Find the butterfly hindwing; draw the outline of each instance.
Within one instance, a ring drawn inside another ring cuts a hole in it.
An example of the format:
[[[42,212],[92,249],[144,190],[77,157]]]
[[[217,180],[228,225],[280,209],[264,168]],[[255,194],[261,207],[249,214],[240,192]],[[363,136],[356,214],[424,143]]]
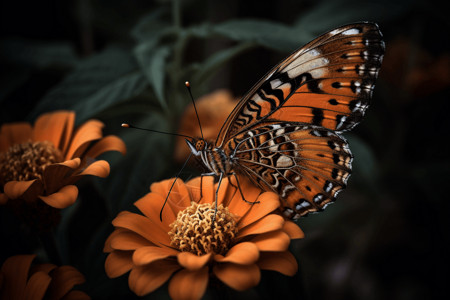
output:
[[[369,103],[384,53],[384,43],[377,25],[373,23],[358,23],[344,26],[324,34],[293,53],[272,70],[252,88],[236,107],[226,121],[216,141],[216,146],[220,146],[233,137],[253,127],[265,122],[300,122],[322,127],[339,132],[353,128],[362,118]]]
[[[351,171],[352,156],[345,139],[333,131],[317,126],[300,123],[273,123],[254,128],[237,136],[228,142],[225,148],[233,157],[236,170],[248,176],[257,185],[263,189],[275,192],[280,196],[285,215],[291,218],[297,218],[311,212],[319,211],[335,199],[337,193],[345,187]]]

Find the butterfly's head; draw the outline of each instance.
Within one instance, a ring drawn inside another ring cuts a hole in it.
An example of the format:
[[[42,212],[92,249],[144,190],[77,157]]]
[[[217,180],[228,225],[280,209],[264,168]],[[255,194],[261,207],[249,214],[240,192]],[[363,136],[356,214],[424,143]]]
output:
[[[195,156],[199,156],[201,152],[205,150],[206,149],[208,144],[207,143],[204,139],[200,138],[199,139],[193,138],[191,141],[187,139],[185,139],[185,140],[191,151]]]

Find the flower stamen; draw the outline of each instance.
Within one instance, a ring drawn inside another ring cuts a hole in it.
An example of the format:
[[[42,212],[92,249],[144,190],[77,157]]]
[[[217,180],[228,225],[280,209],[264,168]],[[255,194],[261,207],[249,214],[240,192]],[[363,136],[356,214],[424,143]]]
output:
[[[44,170],[48,165],[62,161],[62,156],[60,151],[54,147],[52,143],[47,141],[41,142],[28,142],[11,146],[6,152],[0,153],[0,186],[10,181],[24,181],[36,179],[42,179],[42,175]]]
[[[168,233],[171,239],[171,245],[184,252],[190,252],[197,255],[203,255],[211,252],[224,255],[229,250],[238,231],[235,218],[229,211],[229,209],[221,204],[217,207],[217,212],[215,215],[215,204],[208,203],[200,204],[192,202],[190,206],[178,213],[177,218],[170,226],[172,230]]]

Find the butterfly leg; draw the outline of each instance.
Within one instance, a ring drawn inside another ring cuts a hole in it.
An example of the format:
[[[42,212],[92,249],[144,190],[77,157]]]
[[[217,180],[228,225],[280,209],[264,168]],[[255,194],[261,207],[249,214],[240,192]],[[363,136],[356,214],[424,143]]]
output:
[[[252,201],[254,202],[248,201],[246,200],[243,193],[237,176],[236,173],[233,173],[234,176],[236,180],[238,188],[240,192],[242,198],[244,202],[248,203],[249,204],[255,204],[260,202],[258,201]]]
[[[223,177],[223,173],[221,173],[219,174],[218,185],[215,194],[215,210],[212,222],[213,226],[214,224],[218,208],[218,194]]]

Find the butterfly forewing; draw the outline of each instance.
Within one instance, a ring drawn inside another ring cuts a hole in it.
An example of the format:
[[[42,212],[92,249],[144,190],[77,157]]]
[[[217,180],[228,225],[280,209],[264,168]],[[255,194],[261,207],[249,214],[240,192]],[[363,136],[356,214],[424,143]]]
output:
[[[359,122],[368,106],[384,53],[384,43],[377,25],[372,23],[359,23],[344,26],[324,34],[293,53],[272,70],[255,85],[236,107],[226,121],[216,141],[216,146],[221,146],[233,137],[254,127],[269,122],[300,122],[322,127],[339,132],[351,129]]]
[[[238,135],[228,142],[225,149],[233,153],[236,171],[245,174],[257,185],[264,189],[279,194],[286,217],[297,218],[308,213],[320,210],[327,204],[334,200],[338,192],[344,188],[351,171],[352,156],[345,139],[333,131],[317,126],[298,123],[273,123],[257,127]]]

